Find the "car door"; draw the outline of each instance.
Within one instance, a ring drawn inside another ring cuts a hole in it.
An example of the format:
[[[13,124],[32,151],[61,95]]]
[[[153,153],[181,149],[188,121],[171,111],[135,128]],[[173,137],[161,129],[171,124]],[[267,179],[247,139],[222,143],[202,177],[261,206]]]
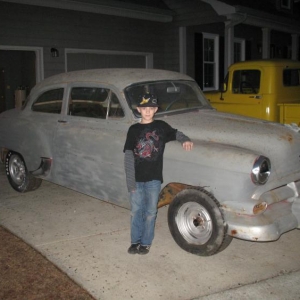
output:
[[[122,106],[115,93],[109,88],[95,85],[77,84],[69,87],[68,104],[65,114],[62,119],[58,121],[58,126],[55,139],[56,148],[53,166],[57,182],[58,183],[76,190],[85,194],[93,196],[103,200],[111,202],[124,207],[129,207],[123,162],[124,158],[123,149],[128,127]]]
[[[12,129],[14,130],[15,134],[8,136],[7,142],[10,147],[9,148],[21,154],[23,157],[27,167],[30,172],[37,171],[41,166],[41,161],[43,157],[50,158],[53,156],[53,146],[57,123],[61,116],[65,86],[64,84],[57,84],[43,89],[31,94],[26,103],[17,121],[12,123]],[[51,174],[48,178],[51,181]]]
[[[262,105],[263,97],[261,91],[261,70],[257,69],[245,69],[241,70],[235,70],[231,73],[229,73],[228,81],[225,84],[225,90],[217,100],[214,104],[215,108],[220,111],[238,114],[251,117],[258,118],[262,118]]]

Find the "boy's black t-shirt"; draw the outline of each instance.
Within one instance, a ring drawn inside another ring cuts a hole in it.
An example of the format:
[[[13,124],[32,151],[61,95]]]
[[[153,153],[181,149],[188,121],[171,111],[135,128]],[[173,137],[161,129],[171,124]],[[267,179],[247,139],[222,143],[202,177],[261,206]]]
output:
[[[132,150],[134,155],[135,167],[135,180],[138,182],[145,182],[153,180],[159,180],[163,182],[162,174],[163,166],[163,155],[166,143],[170,141],[176,140],[176,134],[177,130],[173,128],[168,124],[161,120],[154,120],[153,122],[146,124],[136,123],[129,128],[124,148],[124,152],[127,150]]]

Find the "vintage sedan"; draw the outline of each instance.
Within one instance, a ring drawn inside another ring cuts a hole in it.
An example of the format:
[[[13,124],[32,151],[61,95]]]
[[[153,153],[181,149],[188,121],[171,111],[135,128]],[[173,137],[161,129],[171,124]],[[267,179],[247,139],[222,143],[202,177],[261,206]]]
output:
[[[280,124],[217,112],[208,103],[199,87],[193,79],[183,74],[161,70],[137,69],[100,69],[65,73],[48,78],[34,87],[22,108],[6,111],[0,115],[0,139],[1,159],[5,164],[7,177],[12,187],[19,193],[37,189],[44,179],[122,207],[129,208],[128,194],[125,180],[123,148],[128,127],[141,119],[136,107],[140,95],[149,92],[157,95],[160,106],[155,118],[164,120],[190,137],[195,144],[192,152],[183,151],[181,145],[176,141],[167,144],[164,163],[164,180],[158,206],[168,205],[168,223],[173,238],[182,249],[200,256],[213,255],[225,249],[234,237],[252,241],[276,241],[283,233],[300,227],[300,137],[298,127],[292,128]]]

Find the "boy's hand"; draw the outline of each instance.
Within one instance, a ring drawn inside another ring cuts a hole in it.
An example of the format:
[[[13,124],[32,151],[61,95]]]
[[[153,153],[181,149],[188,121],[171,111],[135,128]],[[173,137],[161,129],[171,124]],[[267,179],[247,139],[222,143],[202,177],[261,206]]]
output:
[[[187,151],[191,151],[193,147],[193,142],[189,141],[187,141],[182,144],[183,148]]]

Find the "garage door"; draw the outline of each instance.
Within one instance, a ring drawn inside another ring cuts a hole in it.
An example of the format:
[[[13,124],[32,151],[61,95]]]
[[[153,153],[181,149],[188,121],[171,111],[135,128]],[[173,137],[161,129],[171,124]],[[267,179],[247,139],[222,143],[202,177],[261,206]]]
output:
[[[146,68],[146,55],[144,54],[139,55],[135,54],[114,54],[92,53],[67,53],[67,71],[83,70],[87,69],[106,68]]]

